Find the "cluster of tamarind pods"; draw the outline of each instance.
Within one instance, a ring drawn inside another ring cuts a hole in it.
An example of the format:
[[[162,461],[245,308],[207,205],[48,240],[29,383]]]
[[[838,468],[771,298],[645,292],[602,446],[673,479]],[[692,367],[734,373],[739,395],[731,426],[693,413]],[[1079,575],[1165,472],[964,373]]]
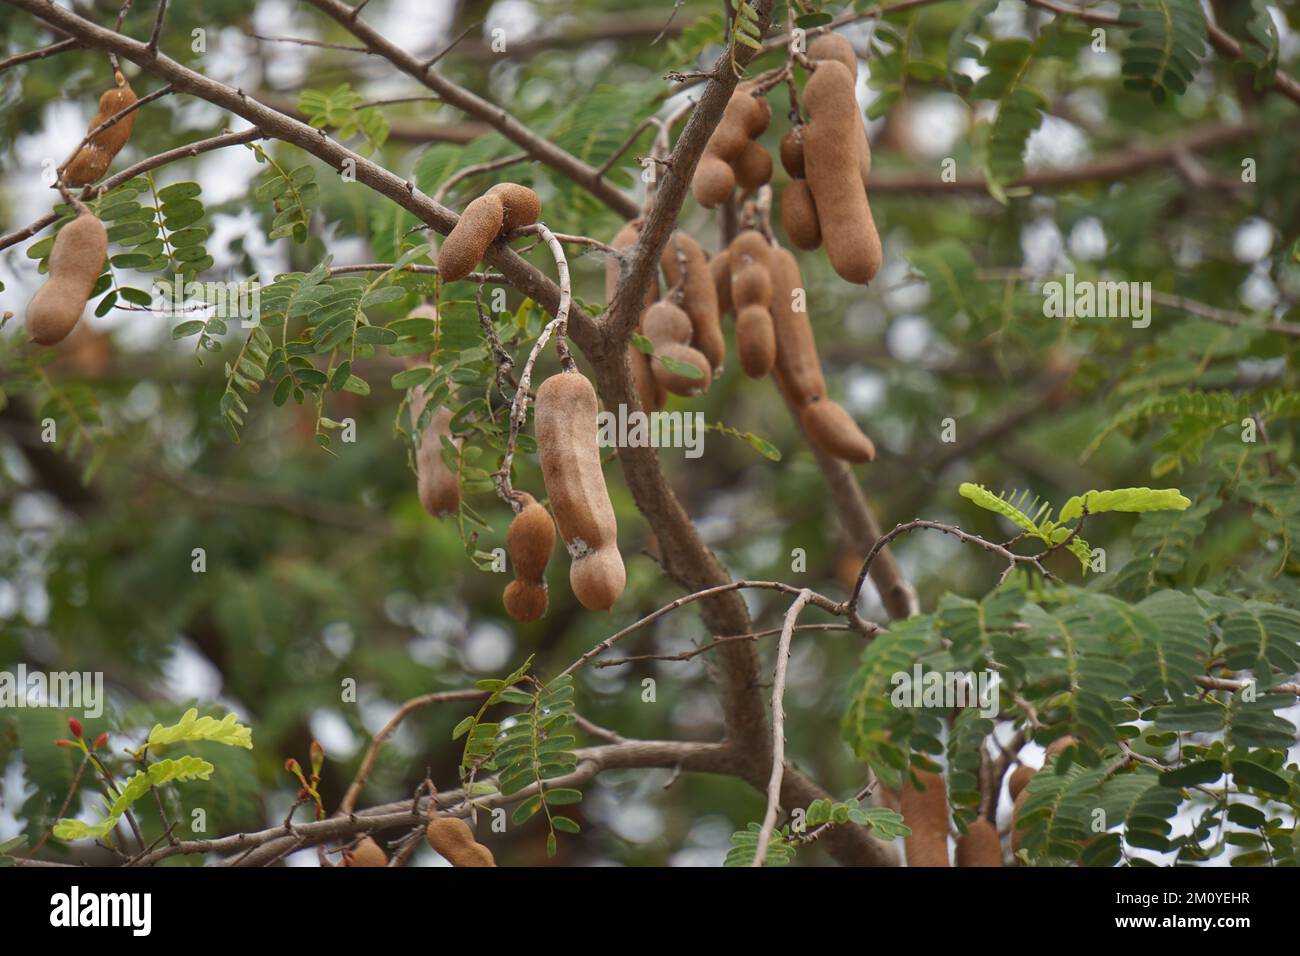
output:
[[[900,790],[882,789],[882,802],[901,813],[912,833],[904,838],[904,851],[908,867],[950,867],[948,799],[944,777],[940,774],[922,769],[913,769],[919,788],[909,778]],[[956,866],[961,867],[1001,867],[1003,863],[1002,843],[997,828],[987,816],[979,815],[956,840]],[[1028,798],[1027,784],[1040,770],[1021,764],[1008,777],[1008,791],[1013,803],[1010,825],[1012,853],[1019,852],[1024,833],[1017,828],[1017,821]],[[1057,739],[1047,746],[1044,760],[1049,762],[1058,757],[1077,741],[1068,735]]]
[[[629,344],[628,357],[639,402],[647,412],[663,408],[669,393],[690,396],[705,392],[723,368],[728,346],[721,327],[723,315],[734,312],[737,355],[742,372],[753,379],[771,376],[812,444],[823,453],[856,464],[874,459],[875,447],[844,409],[828,397],[796,257],[760,231],[748,228],[712,257],[685,231],[673,232],[660,260],[666,291],[653,281],[638,321],[638,331],[653,344],[653,356]],[[516,493],[507,547],[517,576],[502,596],[509,615],[524,622],[544,615],[547,604],[545,569],[558,532],[571,558],[570,581],[575,596],[587,609],[609,610],[621,595],[627,576],[617,545],[615,517],[601,469],[596,420],[600,405],[590,381],[568,368],[547,379],[536,391],[535,422],[539,459],[551,511],[526,492]],[[790,130],[781,141],[781,162],[793,180],[782,197],[782,227],[797,248],[812,249],[824,243],[834,271],[851,282],[869,282],[880,268],[881,248],[865,193],[871,154],[854,93],[857,58],[846,39],[829,33],[811,43],[806,61],[813,70],[803,97],[809,121]],[[63,340],[77,324],[107,256],[107,230],[89,210],[81,206],[78,216],[58,231],[49,259],[49,277],[29,303],[26,329],[34,342],[48,346]],[[771,180],[774,163],[758,139],[771,125],[771,109],[753,82],[737,87],[705,149],[691,185],[699,204],[712,209],[729,198],[737,187],[750,194]],[[538,222],[542,204],[533,189],[509,182],[495,185],[469,204],[438,252],[438,269],[444,282],[466,278],[498,237]],[[112,119],[137,100],[122,74],[115,73],[116,85],[103,94],[82,145],[60,174],[65,185],[86,186],[101,177],[132,134],[135,112]],[[459,509],[459,482],[441,458],[444,439],[452,442],[450,409],[439,408],[428,419],[415,453],[419,500],[428,513],[440,518]],[[625,224],[610,244],[620,252],[638,243],[640,220]],[[413,426],[422,419],[428,397],[416,388],[409,407]],[[612,256],[607,266],[607,298],[612,299],[619,280],[619,262]],[[411,314],[437,316],[427,304]]]

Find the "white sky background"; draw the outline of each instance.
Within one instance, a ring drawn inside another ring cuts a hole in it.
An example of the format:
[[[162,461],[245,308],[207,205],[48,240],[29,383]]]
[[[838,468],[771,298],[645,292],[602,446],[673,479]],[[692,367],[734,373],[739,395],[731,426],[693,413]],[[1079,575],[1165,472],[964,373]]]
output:
[[[0,157],[0,184],[9,218],[2,231],[9,231],[48,212],[55,194],[39,181],[43,161],[61,161],[84,134],[96,104],[85,97],[79,101],[55,100],[44,105],[40,132],[22,137]],[[850,329],[883,331],[890,353],[903,361],[922,361],[940,346],[923,311],[929,296],[924,284],[903,284],[909,242],[905,223],[881,223],[887,261],[878,287],[889,290],[880,301],[853,306],[847,319]],[[493,622],[469,624],[457,609],[408,603],[404,608],[389,607],[390,616],[414,628],[413,656],[426,662],[454,658],[471,671],[489,675],[501,669],[514,653],[514,635]],[[986,104],[974,112],[956,96],[935,92],[916,98],[910,105],[902,142],[918,164],[934,167],[968,135],[973,121],[991,119]],[[587,810],[619,836],[636,843],[661,837],[665,824],[655,804],[662,781],[649,772],[612,783],[603,778],[590,788]],[[1039,273],[1072,270],[1074,263],[1100,259],[1108,249],[1104,229],[1097,219],[1083,220],[1067,236],[1056,226],[1049,201],[1043,215],[1027,224],[1022,237],[1023,266]],[[413,51],[430,53],[450,40],[451,5],[443,0],[393,0],[371,3],[365,16],[377,29]],[[264,171],[246,148],[235,147],[155,171],[159,187],[192,178],[201,184],[203,201],[211,205],[246,195],[250,181]],[[255,213],[210,215],[207,248],[217,261],[209,277],[218,279],[235,260],[229,245],[240,237],[265,281],[287,266],[287,240],[267,243]],[[1273,225],[1258,218],[1241,221],[1231,245],[1238,262],[1258,264],[1239,291],[1239,301],[1215,304],[1267,309],[1279,298],[1265,265],[1277,238]],[[1086,129],[1064,118],[1048,116],[1027,143],[1028,168],[1069,166],[1089,159]],[[208,53],[198,67],[217,79],[240,86],[256,73],[255,42],[228,28],[208,37]],[[167,669],[168,692],[177,700],[218,698],[221,692],[220,675],[182,638]],[[313,11],[285,0],[265,0],[257,6],[254,30],[261,35],[320,38],[322,21]],[[118,348],[151,349],[168,346],[170,319],[116,311],[103,318],[83,318],[97,328],[116,328]],[[19,314],[41,281],[24,252],[38,236],[0,254],[0,303]],[[498,0],[482,27],[485,38],[498,26],[517,36],[563,28],[542,7],[527,0]],[[698,821],[673,861],[680,866],[717,863],[728,845],[730,824],[719,819]],[[20,582],[0,581],[0,619],[20,614],[37,623],[44,618],[47,601],[38,574]],[[164,117],[180,132],[221,122],[221,110],[190,97],[173,96],[148,111],[144,123]],[[278,90],[296,90],[307,82],[305,51],[296,45],[267,43],[267,81]],[[861,368],[845,382],[847,407],[858,415],[868,415],[887,401],[884,377]],[[310,721],[329,752],[344,755],[361,745],[337,713],[321,710]],[[25,795],[22,778],[13,767],[0,784],[0,840],[20,829],[13,814]],[[376,79],[362,88],[366,95],[383,96],[410,92],[412,83],[357,57],[360,75]],[[1086,123],[1104,124],[1107,106],[1102,94],[1085,89],[1067,98],[1073,116]],[[988,21],[995,37],[1020,35],[1023,4],[1005,0]],[[902,558],[905,573],[915,574],[923,563],[942,560],[947,541],[929,538]],[[1119,54],[1083,52],[1080,65],[1083,75],[1114,76],[1119,70]],[[22,495],[13,504],[19,524],[46,521],[40,496]],[[1300,40],[1275,11],[1286,63],[1300,55]],[[365,725],[376,730],[397,703],[369,700]],[[1205,74],[1185,99],[1184,108],[1210,110]],[[366,256],[364,243],[350,238],[333,249],[339,262]],[[878,25],[864,22],[845,31],[862,52]],[[876,95],[867,86],[870,62],[861,64],[857,94],[864,109]],[[114,170],[143,156],[130,143],[113,166]],[[344,654],[350,635],[327,635],[326,645]],[[292,863],[315,865],[314,850],[289,857]],[[129,283],[148,289],[149,276],[126,274]],[[607,671],[607,692],[622,692],[622,683]],[[438,858],[426,849],[415,862],[433,865]],[[456,121],[455,111],[442,110],[433,121]],[[981,68],[968,60],[961,68],[977,79]],[[1031,744],[1025,753],[1033,764],[1042,752]],[[1184,265],[1195,265],[1199,251],[1190,247]],[[22,321],[14,321],[5,334],[22,334]],[[244,120],[229,117],[230,129],[246,128]],[[701,711],[689,719],[713,720],[717,715]],[[881,120],[868,124],[873,137],[885,125]],[[138,94],[157,84],[136,80]],[[1300,707],[1283,715],[1300,721]],[[602,54],[586,66],[606,62]]]

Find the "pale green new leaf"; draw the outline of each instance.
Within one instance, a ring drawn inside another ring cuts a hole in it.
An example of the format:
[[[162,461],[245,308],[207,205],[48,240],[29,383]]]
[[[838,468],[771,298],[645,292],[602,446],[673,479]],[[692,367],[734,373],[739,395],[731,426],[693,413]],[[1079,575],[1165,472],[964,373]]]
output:
[[[237,723],[236,714],[230,713],[220,720],[206,716],[200,717],[196,708],[190,708],[182,717],[179,722],[168,727],[158,724],[150,731],[144,748],[148,748],[188,741],[206,740],[228,745],[252,749],[251,728]]]
[[[1153,489],[1145,487],[1100,491],[1090,491],[1081,496],[1071,497],[1062,508],[1058,520],[1062,523],[1075,520],[1083,514],[1085,506],[1089,514],[1109,512],[1139,512],[1183,510],[1190,506],[1191,501],[1176,489]]]

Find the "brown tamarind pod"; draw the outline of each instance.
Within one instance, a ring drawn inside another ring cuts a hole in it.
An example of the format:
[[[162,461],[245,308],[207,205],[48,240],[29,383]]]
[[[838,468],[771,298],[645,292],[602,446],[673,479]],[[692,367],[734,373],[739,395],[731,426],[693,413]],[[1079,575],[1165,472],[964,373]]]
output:
[[[660,410],[667,401],[667,391],[654,373],[652,359],[634,345],[629,344],[627,352],[632,378],[633,387],[643,410],[648,412]]]
[[[776,365],[772,372],[796,409],[809,440],[825,453],[855,463],[870,461],[875,455],[874,445],[842,407],[828,398],[811,323],[807,312],[806,295],[797,260],[788,250],[777,246],[772,249],[770,263],[772,282],[771,309],[777,344]]]
[[[802,126],[794,126],[783,135],[779,144],[779,153],[782,166],[792,179],[804,178],[805,174],[803,137],[802,136]]]
[[[133,111],[99,132],[80,148],[64,171],[63,179],[66,184],[79,187],[87,185],[100,178],[129,139],[139,111]],[[137,101],[137,96],[119,72],[114,75],[119,85],[106,91],[100,98],[97,112],[88,126],[87,133]]]
[[[826,397],[811,401],[801,412],[801,423],[810,440],[821,450],[837,458],[856,464],[874,461],[876,450],[874,444],[861,430],[843,407]]]
[[[660,301],[651,306],[644,315],[643,328],[646,335],[655,345],[656,355],[688,363],[700,370],[701,378],[692,379],[671,370],[661,362],[653,364],[653,373],[661,385],[670,392],[681,395],[695,395],[707,390],[712,380],[712,370],[709,362],[701,352],[689,345],[692,329],[691,321],[685,311],[668,301]]]
[[[841,277],[850,282],[867,283],[878,273],[884,255],[860,174],[856,125],[861,122],[854,90],[854,80],[842,63],[834,60],[820,61],[806,87],[804,100],[809,116],[804,132],[807,179],[816,204],[823,241],[832,266]]]
[[[495,861],[491,851],[476,840],[472,830],[465,820],[458,817],[434,816],[426,826],[426,838],[429,845],[455,867],[495,867]]]
[[[1019,852],[1023,843],[1024,835],[1017,825],[1022,810],[1030,795],[1026,785],[1015,798],[1011,816],[1011,844],[1013,854]]]
[[[438,256],[438,268],[443,281],[449,282],[462,279],[471,273],[501,231],[505,213],[501,195],[490,192],[470,202],[443,244]]]
[[[88,211],[80,214],[58,232],[50,253],[48,278],[30,301],[26,314],[26,326],[29,337],[38,345],[52,345],[64,340],[77,324],[103,267],[107,253],[107,232],[103,223]]]
[[[913,771],[919,783],[925,787],[924,791],[916,789],[909,778],[899,795],[900,811],[913,834],[905,838],[906,858],[909,867],[950,867],[948,844],[948,809],[944,778],[938,774],[918,769]]]
[[[504,606],[513,619],[523,621],[537,620],[545,613],[547,605],[547,589],[544,574],[556,537],[553,521],[546,509],[529,494],[520,491],[518,496],[523,505],[512,521],[507,534],[507,547],[517,579],[508,584],[503,595]]]
[[[782,191],[780,215],[782,226],[791,243],[796,247],[806,251],[818,248],[822,241],[821,227],[813,194],[806,180],[801,178],[796,178]]]
[[[766,100],[754,97],[746,84],[740,84],[733,93],[716,128],[707,143],[692,179],[692,192],[697,202],[706,208],[715,208],[730,196],[736,184],[736,171],[734,166],[751,141],[765,131],[770,120],[771,112]]]
[[[811,61],[835,60],[844,65],[850,76],[856,78],[858,67],[857,55],[850,42],[843,36],[833,33],[827,33],[819,36],[809,45],[808,54]],[[858,112],[858,158],[860,175],[864,186],[868,186],[871,164],[871,154],[869,141],[866,135],[865,122],[859,109]]]
[[[502,230],[509,231],[536,223],[540,215],[541,207],[540,200],[535,191],[528,187],[513,183],[500,183],[490,188],[487,192],[500,198],[503,206],[503,215]]]
[[[446,436],[459,445],[459,440],[452,436],[450,425],[453,416],[450,409],[443,407],[434,412],[423,432],[415,452],[418,497],[426,512],[436,518],[457,512],[460,504],[459,477],[447,466],[442,457],[442,437]],[[413,429],[417,429],[428,399],[423,386],[412,389],[409,412]],[[437,312],[434,307],[426,305],[413,309],[410,315],[436,318]],[[419,366],[420,360],[409,356],[405,363],[408,368]]]
[[[727,249],[723,249],[712,257],[709,261],[710,272],[714,283],[719,309],[719,316],[725,315],[733,311],[733,305],[731,295],[731,278],[729,254]]]
[[[577,599],[590,610],[608,610],[620,596],[626,580],[624,566],[617,548],[617,523],[604,478],[597,439],[598,400],[592,384],[579,372],[562,372],[549,377],[537,390],[535,427],[539,458],[546,489],[561,537],[571,557],[570,582]]]
[[[956,849],[957,867],[1002,867],[1002,851],[1000,839],[997,829],[987,818],[979,817],[969,825],[965,834],[958,837]]]
[[[690,343],[703,354],[714,372],[722,367],[726,353],[726,341],[721,328],[718,293],[709,261],[703,249],[694,238],[678,230],[672,235],[661,258],[661,264],[669,287],[680,285],[679,302],[689,317],[692,328]]]
[[[776,355],[776,341],[770,313],[763,306],[752,305],[741,308],[737,314],[736,325],[737,351],[741,368],[746,375],[752,378],[761,378],[769,374],[774,366]]]
[[[346,867],[385,867],[389,864],[387,855],[371,836],[364,836],[356,846],[343,852],[343,858],[340,865]]]
[[[1055,740],[1045,748],[1045,762],[1051,758],[1059,756],[1070,747],[1077,743],[1076,737],[1069,735],[1065,735]]]
[[[1008,780],[1008,791],[1013,802],[1017,799],[1037,770],[1022,764],[1013,771]]]
[[[750,140],[734,164],[736,182],[746,193],[752,193],[771,180],[773,173],[773,163],[770,154],[757,140]]]
[[[771,248],[766,238],[755,230],[747,230],[736,237],[728,248],[731,268],[731,293],[737,316],[736,323],[737,350],[742,370],[748,377],[761,378],[770,373],[775,363],[777,348],[770,306],[772,287],[770,271]]]

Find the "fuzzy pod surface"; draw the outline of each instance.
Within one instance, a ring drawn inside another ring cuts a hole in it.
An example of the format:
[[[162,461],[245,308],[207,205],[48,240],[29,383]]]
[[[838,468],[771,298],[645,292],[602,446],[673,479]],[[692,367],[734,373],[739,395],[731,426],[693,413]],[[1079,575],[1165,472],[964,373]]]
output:
[[[958,838],[956,851],[957,867],[1002,867],[1002,851],[1000,839],[997,829],[987,818],[980,817],[967,826],[967,832]]]
[[[813,61],[833,60],[842,63],[851,76],[856,78],[858,67],[857,55],[851,43],[841,35],[833,33],[826,33],[819,36],[809,45],[808,52],[809,59]],[[858,160],[860,177],[864,186],[868,186],[871,164],[871,151],[865,128],[865,122],[860,111],[858,111]]]
[[[861,122],[854,89],[854,79],[840,62],[826,59],[818,64],[805,89],[805,106],[810,117],[804,133],[807,179],[816,205],[823,242],[834,271],[847,281],[864,284],[872,280],[880,269],[883,251],[860,175],[855,125]]]
[[[500,197],[503,207],[502,230],[509,231],[536,223],[540,216],[541,208],[540,199],[534,190],[525,186],[508,182],[495,185],[486,192]]]
[[[875,459],[875,446],[847,412],[828,397],[812,327],[807,311],[806,293],[797,261],[791,252],[778,246],[773,249],[771,261],[772,283],[772,311],[777,343],[776,365],[773,374],[782,390],[798,412],[802,426],[810,441],[823,452],[849,462],[860,463]]]
[[[83,145],[65,169],[63,179],[69,185],[78,187],[87,185],[100,178],[129,139],[139,111],[133,111],[99,132]],[[121,84],[103,93],[99,101],[98,110],[87,128],[87,133],[137,101],[137,96],[124,79]]]
[[[703,354],[714,372],[722,368],[726,353],[726,342],[721,329],[721,311],[717,289],[709,261],[702,247],[693,237],[679,230],[672,234],[661,258],[661,265],[669,288],[680,285],[679,301],[689,318],[692,326],[691,344]]]
[[[545,581],[545,570],[556,539],[554,524],[547,510],[529,494],[520,491],[519,499],[524,503],[508,527],[507,547],[516,576],[506,587],[503,596],[504,607],[513,619],[521,621],[535,620],[544,615],[547,607],[547,589]]]
[[[492,852],[476,840],[472,830],[466,821],[458,817],[434,816],[426,826],[426,839],[430,846],[455,867],[496,867]]]
[[[489,192],[470,203],[444,242],[438,256],[438,269],[443,280],[448,282],[462,279],[470,274],[502,230],[505,212],[502,195]]]
[[[906,858],[909,867],[950,867],[948,844],[948,804],[943,776],[932,772],[918,769],[913,771],[920,783],[925,787],[924,791],[917,789],[909,778],[899,795],[899,806],[905,822],[913,834],[905,838]]]
[[[53,345],[65,339],[77,324],[103,267],[107,253],[107,230],[100,220],[87,211],[82,213],[60,230],[55,239],[49,258],[49,271],[47,279],[31,300],[26,310],[26,326],[29,337],[38,345]]]
[[[539,459],[547,492],[562,540],[572,559],[570,581],[576,597],[590,610],[607,610],[617,600],[625,583],[625,571],[617,546],[617,522],[603,474],[597,436],[598,399],[590,382],[578,372],[560,372],[545,380],[536,395],[535,427]]]

